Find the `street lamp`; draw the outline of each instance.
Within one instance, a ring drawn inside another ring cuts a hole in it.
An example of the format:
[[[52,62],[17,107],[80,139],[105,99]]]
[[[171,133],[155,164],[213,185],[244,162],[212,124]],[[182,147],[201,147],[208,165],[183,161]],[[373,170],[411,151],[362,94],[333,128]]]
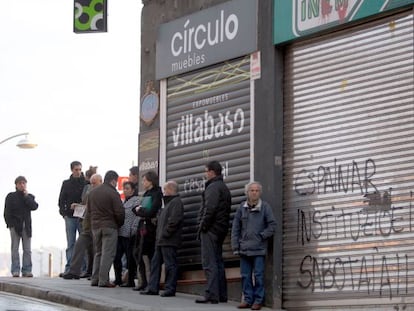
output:
[[[24,149],[31,149],[37,147],[37,143],[36,143],[29,139],[29,134],[27,131],[26,133],[22,133],[11,136],[1,141],[0,140],[0,145],[14,138],[22,136],[25,136],[25,138],[21,139],[17,144],[18,147]]]

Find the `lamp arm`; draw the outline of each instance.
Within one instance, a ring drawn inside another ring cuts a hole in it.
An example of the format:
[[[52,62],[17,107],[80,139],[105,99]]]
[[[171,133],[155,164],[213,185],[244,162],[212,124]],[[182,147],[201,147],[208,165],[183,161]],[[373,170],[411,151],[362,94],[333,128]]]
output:
[[[22,133],[11,136],[1,141],[0,140],[0,144],[2,144],[7,141],[20,136],[28,135],[29,134],[27,131],[26,133]]]

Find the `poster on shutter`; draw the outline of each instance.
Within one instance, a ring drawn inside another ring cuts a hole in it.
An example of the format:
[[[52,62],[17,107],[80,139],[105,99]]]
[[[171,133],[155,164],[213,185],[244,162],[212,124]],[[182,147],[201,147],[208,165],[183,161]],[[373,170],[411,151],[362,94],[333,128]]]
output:
[[[159,174],[159,129],[150,131],[144,132],[139,134],[139,176],[141,176],[145,173],[152,170]],[[141,195],[144,191],[142,184],[139,181],[139,192]]]
[[[261,79],[261,56],[260,51],[257,51],[251,54],[251,80]]]
[[[201,195],[205,188],[206,179],[204,175],[205,164],[209,161],[216,160],[222,164],[224,180],[232,193],[233,201],[232,211],[234,212],[244,196],[243,192],[244,186],[250,179],[250,55],[242,58],[219,64],[206,69],[171,78],[167,80],[166,171],[166,180],[172,179],[178,182],[181,197],[185,207],[185,224],[183,236],[183,245],[178,254],[180,264],[189,264],[200,263],[199,245],[196,236],[198,221],[197,217],[201,201]],[[228,238],[224,244],[224,257],[228,260],[237,260],[231,252]]]

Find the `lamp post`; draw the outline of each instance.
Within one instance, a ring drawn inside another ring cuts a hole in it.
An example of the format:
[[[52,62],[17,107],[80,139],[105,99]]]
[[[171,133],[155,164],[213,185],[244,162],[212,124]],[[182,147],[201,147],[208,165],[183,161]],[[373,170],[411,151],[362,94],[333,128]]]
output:
[[[25,136],[25,138],[21,139],[17,144],[16,146],[23,149],[32,149],[36,147],[37,147],[37,143],[36,143],[29,139],[29,133],[27,132],[23,133],[22,133],[11,136],[1,141],[0,140],[0,145],[14,138],[22,136]]]

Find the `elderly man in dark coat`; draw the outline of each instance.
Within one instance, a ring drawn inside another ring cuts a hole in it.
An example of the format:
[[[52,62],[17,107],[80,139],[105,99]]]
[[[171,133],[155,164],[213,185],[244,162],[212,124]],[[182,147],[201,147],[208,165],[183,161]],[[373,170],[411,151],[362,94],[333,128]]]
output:
[[[235,214],[232,226],[231,241],[233,251],[235,255],[240,255],[240,266],[242,281],[242,288],[244,300],[238,307],[240,309],[260,310],[265,298],[264,278],[265,268],[265,256],[267,252],[268,241],[273,235],[276,229],[276,225],[271,206],[265,201],[261,199],[262,189],[262,185],[258,182],[254,181],[246,184],[245,191],[248,200],[241,203]]]
[[[140,294],[149,295],[158,295],[161,271],[161,265],[165,263],[165,290],[160,296],[167,297],[175,296],[177,280],[177,249],[181,243],[181,235],[183,223],[184,211],[183,204],[178,193],[178,184],[174,181],[168,181],[164,186],[164,208],[162,209],[158,218],[158,223],[156,233],[156,243],[155,252],[151,262],[151,269],[149,285],[147,289]]]

